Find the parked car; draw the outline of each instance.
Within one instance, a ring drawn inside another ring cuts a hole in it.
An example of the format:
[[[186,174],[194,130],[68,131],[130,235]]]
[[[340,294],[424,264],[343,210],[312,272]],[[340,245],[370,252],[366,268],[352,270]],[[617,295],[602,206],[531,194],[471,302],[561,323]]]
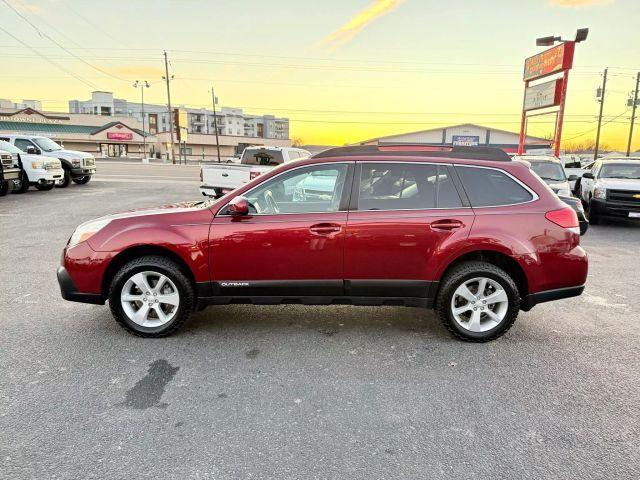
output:
[[[59,160],[35,155],[28,155],[13,145],[4,141],[0,141],[0,149],[12,154],[13,162],[13,166],[21,169],[20,181],[21,185],[20,188],[14,189],[12,193],[23,193],[28,190],[29,186],[34,186],[39,190],[49,190],[53,188],[55,184],[62,182],[64,173]]]
[[[583,174],[580,192],[580,197],[588,206],[589,220],[590,224],[598,224],[603,217],[609,217],[633,219],[640,219],[640,160],[622,157],[618,158],[597,159],[591,170]]]
[[[7,141],[29,155],[40,155],[44,157],[50,157],[60,160],[64,172],[62,181],[57,186],[64,188],[68,186],[72,181],[77,184],[85,184],[89,182],[92,176],[96,171],[95,157],[88,153],[65,149],[54,141],[47,137],[24,135],[1,135],[0,140]]]
[[[4,196],[21,186],[20,182],[21,170],[13,165],[13,157],[11,153],[0,149],[0,196]]]
[[[584,172],[585,162],[577,155],[561,155],[559,159],[565,171],[565,174],[568,180],[571,192],[576,193],[581,177]]]
[[[571,185],[579,178],[575,174],[568,178],[561,162],[557,157],[545,155],[522,155],[515,158],[524,160],[530,164],[531,168],[557,195],[570,197],[573,191]]]
[[[587,232],[589,223],[581,200],[573,196],[559,196],[560,199],[574,210],[578,218],[579,225],[580,231],[580,235],[583,236]]]
[[[310,157],[310,153],[302,149],[291,147],[246,147],[243,153],[239,163],[228,164],[210,164],[201,166],[200,176],[201,182],[200,191],[203,195],[218,198],[241,186],[246,184],[253,179],[281,164]]]
[[[234,303],[268,304],[291,303],[312,304],[391,305],[435,308],[443,324],[459,339],[480,342],[498,338],[510,328],[520,311],[532,309],[538,303],[581,295],[587,275],[587,256],[580,244],[579,226],[575,211],[561,201],[523,162],[512,161],[502,150],[477,147],[455,147],[448,151],[426,151],[417,147],[360,146],[332,149],[305,160],[282,164],[221,199],[167,206],[106,216],[78,226],[65,247],[57,274],[63,298],[73,301],[109,305],[115,319],[131,333],[146,337],[167,336],[184,324],[194,310],[210,305]],[[322,195],[299,195],[298,185],[321,184]]]

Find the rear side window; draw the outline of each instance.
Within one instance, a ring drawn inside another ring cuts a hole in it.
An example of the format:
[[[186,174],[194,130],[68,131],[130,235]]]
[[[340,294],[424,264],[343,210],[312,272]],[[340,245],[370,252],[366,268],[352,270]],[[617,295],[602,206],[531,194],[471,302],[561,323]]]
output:
[[[363,163],[360,183],[358,205],[358,210],[394,210],[413,209],[454,208],[463,206],[459,196],[449,177],[447,167],[435,165],[391,163]]]
[[[532,194],[510,177],[504,173],[495,169],[470,167],[455,167],[462,181],[465,190],[473,207],[481,207],[507,205],[525,203],[533,199]]]

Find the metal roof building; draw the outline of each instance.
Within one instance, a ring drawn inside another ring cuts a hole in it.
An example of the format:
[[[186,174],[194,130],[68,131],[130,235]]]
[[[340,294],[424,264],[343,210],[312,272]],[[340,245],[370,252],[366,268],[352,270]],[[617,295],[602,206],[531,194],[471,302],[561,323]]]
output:
[[[355,145],[378,145],[388,143],[399,143],[433,145],[472,146],[484,146],[500,148],[508,152],[516,152],[518,147],[519,133],[469,123],[443,127],[376,138],[371,139],[356,143]],[[552,141],[547,139],[530,136],[526,136],[526,150],[547,149],[551,147]]]

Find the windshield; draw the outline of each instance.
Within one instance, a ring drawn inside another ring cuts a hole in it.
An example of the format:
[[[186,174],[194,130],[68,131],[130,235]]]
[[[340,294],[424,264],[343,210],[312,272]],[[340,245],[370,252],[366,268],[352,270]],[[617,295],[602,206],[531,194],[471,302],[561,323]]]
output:
[[[640,179],[640,162],[637,164],[613,164],[603,165],[599,177],[602,178],[608,178],[631,179]]]
[[[5,141],[0,141],[0,150],[1,150],[14,154],[18,154],[23,153],[21,150],[9,143]]]
[[[33,140],[41,149],[47,152],[57,151],[58,150],[62,150],[62,147],[50,139],[48,138],[37,138]]]
[[[564,170],[560,164],[553,162],[531,162],[531,168],[538,176],[544,180],[561,182],[566,181],[566,176]]]

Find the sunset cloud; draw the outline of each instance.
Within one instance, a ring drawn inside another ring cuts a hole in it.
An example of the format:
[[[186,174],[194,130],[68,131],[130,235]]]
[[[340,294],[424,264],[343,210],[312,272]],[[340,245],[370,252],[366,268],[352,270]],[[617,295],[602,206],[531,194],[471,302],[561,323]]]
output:
[[[405,0],[374,0],[371,5],[356,15],[348,22],[339,29],[328,36],[320,42],[320,44],[335,49],[345,44],[356,36],[372,22],[396,9]]]
[[[550,4],[555,6],[575,8],[590,6],[609,4],[613,2],[613,0],[550,0]]]

